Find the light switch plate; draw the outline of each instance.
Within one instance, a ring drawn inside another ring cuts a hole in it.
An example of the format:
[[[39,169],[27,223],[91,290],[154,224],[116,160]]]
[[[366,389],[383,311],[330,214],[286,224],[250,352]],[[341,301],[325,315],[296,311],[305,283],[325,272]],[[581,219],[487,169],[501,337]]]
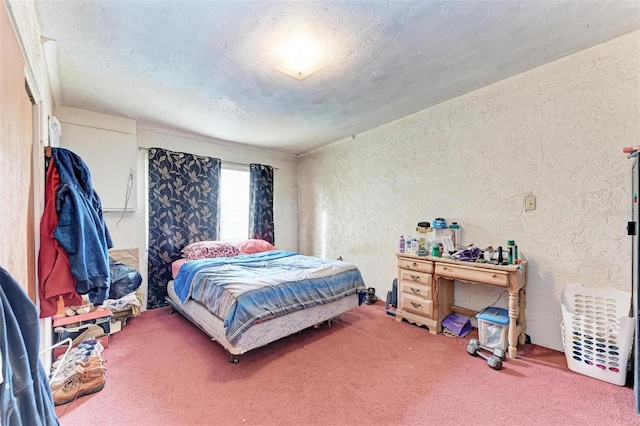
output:
[[[535,210],[536,208],[536,200],[535,196],[531,196],[531,195],[525,197],[525,211]]]

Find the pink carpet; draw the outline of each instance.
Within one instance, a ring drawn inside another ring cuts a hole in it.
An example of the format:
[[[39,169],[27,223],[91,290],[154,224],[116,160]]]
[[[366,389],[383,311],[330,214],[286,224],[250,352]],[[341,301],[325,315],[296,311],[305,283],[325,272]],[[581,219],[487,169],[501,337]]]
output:
[[[569,371],[563,353],[531,345],[520,346],[519,359],[506,361],[502,370],[494,372],[483,360],[469,356],[466,351],[467,339],[431,334],[427,330],[405,322],[400,323],[385,313],[383,303],[369,306],[365,305],[345,314],[329,328],[325,323],[318,329],[309,329],[243,355],[238,364],[230,364],[227,352],[179,314],[170,315],[168,308],[152,310],[132,319],[122,331],[112,336],[111,346],[102,354],[107,361],[107,382],[104,390],[55,409],[63,425],[380,425],[577,425],[599,424],[614,425],[640,424],[640,416],[635,414],[632,387],[621,387]]]

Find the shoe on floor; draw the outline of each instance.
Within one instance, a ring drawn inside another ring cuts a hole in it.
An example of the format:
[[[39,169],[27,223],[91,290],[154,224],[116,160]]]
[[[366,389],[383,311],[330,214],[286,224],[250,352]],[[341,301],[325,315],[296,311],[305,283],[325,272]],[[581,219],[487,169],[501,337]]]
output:
[[[100,356],[91,356],[83,362],[78,361],[74,363],[65,363],[56,374],[55,370],[51,373],[56,375],[51,376],[51,387],[52,391],[60,387],[72,376],[77,373],[78,365],[85,369],[101,368],[105,370],[104,365],[105,360],[103,360]]]
[[[100,341],[95,339],[94,337],[90,336],[77,346],[72,348],[71,350],[76,352],[89,351],[98,355],[100,355],[104,349],[103,345]]]
[[[80,351],[84,350],[88,350],[92,351],[99,350],[101,353],[104,348],[99,340],[97,340],[93,337],[91,336],[74,348]]]
[[[81,362],[86,362],[88,358],[95,356],[100,356],[104,350],[103,345],[98,341],[94,344],[90,345],[86,345],[86,346],[82,344],[76,347],[70,349],[67,355],[63,354],[58,357],[56,361],[52,363],[52,368],[57,368],[63,361],[67,365],[71,365],[75,366],[76,363]]]
[[[52,390],[54,405],[59,406],[73,401],[79,397],[95,393],[103,389],[106,382],[105,373],[106,369],[102,366],[96,367],[84,367],[78,364],[76,373],[61,385]]]

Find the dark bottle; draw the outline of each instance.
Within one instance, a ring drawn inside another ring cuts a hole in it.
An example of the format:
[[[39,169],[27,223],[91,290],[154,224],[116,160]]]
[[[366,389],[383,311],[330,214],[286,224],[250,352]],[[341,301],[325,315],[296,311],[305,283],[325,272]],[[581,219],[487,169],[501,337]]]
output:
[[[515,262],[515,241],[513,240],[508,240],[508,264],[514,264]]]

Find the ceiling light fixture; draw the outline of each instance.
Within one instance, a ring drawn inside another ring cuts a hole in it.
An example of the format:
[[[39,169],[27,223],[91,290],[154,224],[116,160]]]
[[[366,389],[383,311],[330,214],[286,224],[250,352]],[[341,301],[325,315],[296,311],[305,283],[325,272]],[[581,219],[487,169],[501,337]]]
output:
[[[290,76],[299,80],[303,80],[322,68],[325,64],[321,60],[321,56],[318,49],[314,43],[307,39],[298,39],[289,43],[285,51],[286,60],[274,68]]]

